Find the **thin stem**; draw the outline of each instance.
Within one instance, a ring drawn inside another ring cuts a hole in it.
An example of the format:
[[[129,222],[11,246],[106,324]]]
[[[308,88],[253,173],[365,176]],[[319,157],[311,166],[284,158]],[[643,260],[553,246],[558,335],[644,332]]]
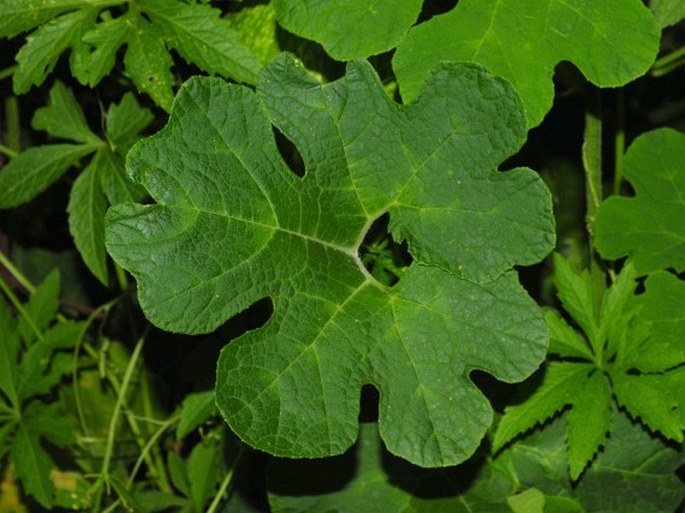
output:
[[[13,65],[0,71],[0,80],[2,80],[11,76],[12,76],[17,69],[18,67],[17,65]]]
[[[0,152],[10,158],[14,158],[18,156],[18,153],[16,152],[10,148],[4,145],[0,144]]]
[[[685,47],[676,50],[657,60],[652,67],[651,74],[656,77],[662,76],[667,74],[685,63]]]
[[[21,150],[20,141],[20,124],[19,105],[17,96],[13,95],[9,95],[5,101],[6,124],[7,136],[6,142],[8,146],[15,154],[19,154]]]
[[[8,257],[4,253],[0,252],[0,263],[9,271],[12,276],[29,294],[33,294],[36,289],[34,285],[17,269]]]
[[[3,291],[20,315],[26,322],[36,336],[37,340],[42,341],[43,339],[43,335],[36,325],[31,317],[26,310],[23,305],[16,296],[10,287],[6,284],[4,280],[0,279],[0,289]]]
[[[206,511],[206,513],[215,513],[220,504],[222,499],[231,483],[233,478],[234,473],[240,462],[242,455],[242,448],[241,446],[240,451],[235,459],[233,464],[230,470],[228,471],[221,484],[209,507]]]
[[[99,481],[106,481],[109,474],[109,468],[114,450],[114,445],[117,426],[121,412],[125,402],[125,397],[135,368],[139,358],[145,341],[145,337],[141,336],[136,344],[132,353],[124,375],[109,425],[107,443],[100,473],[100,477]],[[98,511],[100,507],[101,492],[93,506],[93,511]]]
[[[614,171],[613,194],[619,194],[622,181],[623,181],[623,162],[625,150],[625,107],[623,89],[619,88],[616,93],[616,132],[614,138]]]
[[[126,484],[127,488],[132,486],[136,475],[146,458],[146,457],[155,446],[157,441],[165,431],[175,424],[180,420],[180,416],[174,416],[161,424],[157,431],[152,435],[142,450],[140,455],[135,464],[130,474]]]

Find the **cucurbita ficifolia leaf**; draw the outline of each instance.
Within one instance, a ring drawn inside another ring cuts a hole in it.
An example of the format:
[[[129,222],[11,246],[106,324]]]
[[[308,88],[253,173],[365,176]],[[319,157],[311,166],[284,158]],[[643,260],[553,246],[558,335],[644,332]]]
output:
[[[117,205],[107,215],[107,247],[115,259],[138,279],[140,304],[151,321],[167,330],[197,333],[210,331],[263,297],[273,301],[273,314],[264,326],[231,342],[223,351],[218,366],[216,391],[218,408],[234,431],[248,444],[281,456],[317,457],[343,453],[357,438],[360,387],[372,383],[380,392],[379,430],[390,451],[423,466],[453,465],[471,456],[493,418],[489,403],[468,378],[475,368],[508,382],[520,381],[535,370],[546,354],[546,328],[538,308],[521,287],[511,266],[541,259],[554,244],[549,194],[535,174],[523,168],[500,174],[495,167],[522,144],[526,128],[520,102],[510,86],[476,65],[450,64],[437,68],[417,103],[403,108],[390,100],[368,62],[351,62],[344,78],[324,86],[310,79],[288,54],[280,56],[263,71],[257,93],[213,78],[192,78],[177,96],[168,125],[158,134],[134,146],[126,162],[131,176],[147,188],[157,205]],[[369,225],[388,211],[392,232],[406,238],[415,261],[394,288],[376,282],[362,266],[358,251]],[[307,169],[302,179],[286,167],[275,146],[272,123],[298,147]],[[501,239],[500,223],[521,236]],[[508,209],[513,196],[525,207]]]
[[[659,26],[641,0],[624,0],[619,5],[613,0],[576,0],[572,2],[561,0],[461,0],[455,8],[413,28],[400,45],[393,59],[393,65],[403,98],[409,100],[416,98],[430,69],[442,61],[464,61],[480,63],[494,73],[511,81],[523,100],[529,126],[537,126],[551,107],[554,91],[552,76],[556,65],[564,59],[574,63],[590,81],[601,87],[620,86],[647,72],[657,55],[660,39]]]

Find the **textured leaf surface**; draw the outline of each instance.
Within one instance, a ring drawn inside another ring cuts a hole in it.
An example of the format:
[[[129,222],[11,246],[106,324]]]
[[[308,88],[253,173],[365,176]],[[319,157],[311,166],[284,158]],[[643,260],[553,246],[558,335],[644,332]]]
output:
[[[624,160],[625,176],[635,190],[635,197],[611,197],[602,203],[596,220],[596,248],[605,259],[616,259],[629,254],[640,274],[671,267],[679,271],[685,270],[685,199],[682,194],[685,189],[685,135],[667,127],[644,134],[636,139],[629,148]]]
[[[413,28],[397,50],[393,63],[404,101],[416,98],[429,70],[441,61],[471,61],[480,63],[494,73],[511,81],[522,98],[530,127],[539,124],[552,104],[553,92],[552,76],[555,65],[564,59],[573,62],[591,82],[604,87],[620,86],[645,73],[653,63],[659,48],[660,30],[653,17],[640,0],[624,0],[618,12],[614,0],[583,0],[571,2],[559,0],[461,0],[456,8]]]
[[[398,45],[418,16],[422,4],[420,0],[347,0],[335,2],[324,0],[276,0],[274,4],[279,22],[289,31],[306,38],[319,42],[332,57],[339,60],[362,58],[381,53]]]
[[[335,511],[339,513],[374,513],[380,511],[391,513],[491,513],[495,511],[507,511],[505,499],[513,486],[503,474],[487,468],[473,469],[458,468],[445,471],[428,471],[411,466],[387,454],[383,449],[376,424],[365,423],[360,426],[360,435],[357,444],[344,455],[319,461],[304,460],[299,462],[276,460],[271,462],[268,472],[270,506],[273,513],[318,513],[324,511]],[[475,479],[463,487],[458,479],[468,470],[474,471]]]
[[[107,245],[112,256],[138,279],[140,302],[148,318],[165,329],[195,333],[211,330],[261,298],[270,297],[275,309],[267,325],[229,344],[221,354],[217,377],[217,405],[235,432],[250,444],[279,455],[314,457],[341,453],[356,439],[360,387],[371,382],[381,391],[380,431],[390,451],[426,466],[449,465],[469,457],[493,418],[489,404],[468,379],[469,370],[479,368],[505,381],[518,381],[534,371],[544,355],[547,331],[539,311],[508,268],[516,262],[532,262],[544,256],[553,242],[548,193],[531,170],[495,171],[497,164],[520,145],[526,124],[511,87],[471,64],[440,67],[427,86],[422,102],[402,109],[390,101],[368,63],[352,62],[344,79],[322,87],[285,55],[271,64],[262,77],[257,96],[245,88],[210,79],[192,79],[181,90],[168,126],[156,136],[138,144],[128,155],[129,173],[146,187],[158,205],[119,205],[108,212]],[[416,261],[392,290],[376,282],[362,266],[357,251],[371,222],[388,211],[392,230],[407,240]],[[302,179],[286,168],[276,149],[270,121],[297,145],[308,169]],[[514,196],[522,205],[513,212],[506,211]],[[462,276],[426,264],[436,262]],[[518,234],[501,240],[502,232]]]

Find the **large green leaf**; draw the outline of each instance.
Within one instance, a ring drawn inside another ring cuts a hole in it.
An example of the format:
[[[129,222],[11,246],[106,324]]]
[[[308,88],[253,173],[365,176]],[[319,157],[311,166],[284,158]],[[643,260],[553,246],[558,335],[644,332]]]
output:
[[[322,87],[286,54],[267,67],[257,93],[213,79],[192,79],[182,89],[166,129],[134,147],[127,158],[130,174],[147,188],[157,205],[118,205],[107,213],[107,247],[115,259],[138,279],[140,303],[149,319],[164,329],[193,333],[208,332],[261,298],[270,297],[275,309],[267,325],[230,343],[222,352],[217,375],[217,405],[235,432],[251,445],[285,456],[322,456],[341,453],[356,439],[359,390],[368,382],[380,389],[380,431],[391,452],[428,466],[455,464],[471,456],[493,417],[488,402],[468,378],[475,367],[509,382],[523,379],[537,368],[546,349],[546,331],[540,311],[520,286],[511,265],[538,261],[553,245],[549,195],[536,174],[524,168],[500,173],[495,167],[521,144],[526,129],[520,104],[509,85],[475,65],[446,65],[435,71],[420,102],[404,109],[389,100],[369,63],[351,62],[345,78]],[[407,240],[415,261],[393,289],[379,284],[362,266],[358,251],[369,225],[388,211],[392,232]],[[277,152],[271,122],[298,146],[307,168],[303,179],[288,169]]]
[[[666,127],[642,135],[633,142],[625,156],[625,176],[635,190],[635,197],[611,197],[601,204],[596,222],[596,246],[601,255],[608,259],[617,259],[626,255],[630,255],[638,271],[643,274],[656,270],[671,267],[679,271],[685,270],[685,199],[682,192],[685,188],[685,135]]]
[[[289,31],[306,38],[319,42],[334,59],[343,60],[368,57],[391,49],[399,44],[418,15],[422,4],[421,0],[348,0],[333,2],[326,0],[275,0],[274,5],[279,22]]]
[[[413,28],[397,50],[393,62],[403,98],[408,101],[416,98],[429,70],[441,61],[470,61],[480,63],[494,73],[510,80],[522,98],[530,127],[538,125],[551,106],[554,93],[552,79],[554,68],[561,60],[572,61],[591,82],[603,88],[622,85],[645,73],[653,63],[659,48],[660,29],[649,11],[640,0],[622,0],[618,10],[615,0],[578,0],[571,2],[560,0],[461,0],[454,9]]]

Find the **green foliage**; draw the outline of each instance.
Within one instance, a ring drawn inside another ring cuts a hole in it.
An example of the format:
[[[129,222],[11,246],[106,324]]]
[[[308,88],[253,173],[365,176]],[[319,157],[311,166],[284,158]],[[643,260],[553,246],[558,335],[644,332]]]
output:
[[[679,271],[685,270],[685,218],[683,214],[685,207],[682,191],[685,186],[685,135],[670,129],[661,129],[643,135],[634,141],[625,156],[625,176],[635,190],[635,197],[615,197],[607,199],[601,206],[597,220],[597,248],[601,255],[608,259],[616,259],[626,255],[631,255],[638,270],[643,273],[671,267]]]
[[[0,511],[243,513],[289,512],[682,513],[685,506],[685,322],[683,165],[685,14],[680,0],[513,0],[405,1],[237,0],[0,0],[0,364]]]
[[[602,87],[613,87],[624,84],[646,72],[653,62],[658,50],[659,38],[658,26],[640,0],[621,1],[621,16],[616,18],[616,4],[610,0],[584,0],[570,4],[560,0],[462,0],[454,9],[415,27],[400,45],[393,60],[393,65],[405,102],[415,99],[431,68],[444,60],[477,62],[512,82],[523,101],[529,126],[539,125],[552,103],[553,93],[552,77],[554,66],[564,59],[573,62],[590,81]]]
[[[507,268],[518,262],[532,262],[544,255],[552,243],[549,198],[539,179],[525,168],[494,174],[494,165],[515,149],[524,128],[521,113],[498,119],[490,115],[503,105],[515,109],[518,100],[505,85],[474,66],[442,67],[427,84],[422,101],[403,111],[390,102],[368,64],[350,63],[345,79],[311,91],[316,84],[286,56],[267,67],[256,96],[213,80],[193,80],[183,87],[166,130],[132,149],[128,162],[133,178],[143,184],[158,203],[157,207],[122,205],[108,213],[108,250],[140,283],[139,299],[147,316],[164,328],[191,332],[208,331],[266,294],[274,300],[274,314],[268,326],[232,343],[222,352],[217,375],[217,402],[225,418],[242,439],[261,449],[285,456],[321,456],[341,453],[356,438],[358,394],[362,384],[372,382],[383,394],[380,416],[382,437],[393,452],[428,467],[458,463],[472,454],[491,420],[491,410],[467,379],[468,368],[478,367],[508,382],[524,379],[538,366],[545,347],[543,320]],[[358,248],[370,223],[386,211],[390,213],[390,229],[398,239],[407,239],[415,262],[392,291],[371,278],[358,260]],[[296,176],[279,159],[269,124],[270,120],[300,147],[307,171],[303,180]],[[270,423],[253,422],[284,403],[293,405],[281,414],[289,429],[282,433]],[[472,164],[443,172],[440,161],[457,159],[469,150]],[[300,129],[304,118],[333,145],[323,146]],[[393,174],[372,175],[378,161],[393,161]],[[449,366],[436,365],[431,355],[450,351]],[[465,227],[448,243],[445,236],[455,223]],[[463,94],[448,104],[446,92],[457,87]],[[225,123],[234,118],[244,119],[246,129]],[[443,337],[429,336],[432,326],[442,326]],[[372,144],[384,150],[369,159],[368,148]],[[487,345],[507,359],[477,350]],[[492,248],[479,254],[480,266],[473,259],[476,248]],[[454,270],[455,276],[429,264],[433,262]],[[410,143],[405,134],[426,132]],[[518,319],[495,327],[499,317]],[[498,98],[493,102],[473,102],[482,97]],[[440,382],[453,385],[436,394]],[[275,359],[266,347],[280,348]],[[508,211],[506,223],[497,213]],[[295,101],[301,108],[287,109]],[[329,207],[321,209],[321,196]]]
[[[256,58],[245,46],[226,20],[222,19],[218,10],[196,3],[189,4],[178,0],[92,1],[3,0],[0,4],[0,37],[10,37],[35,28],[17,55],[18,68],[14,76],[14,90],[17,94],[27,92],[33,85],[41,85],[52,70],[63,51],[70,50],[70,67],[73,74],[82,84],[94,87],[113,69],[118,49],[126,45],[124,60],[126,71],[139,91],[147,94],[159,105],[168,111],[171,106],[175,79],[171,72],[173,62],[168,50],[174,50],[187,61],[210,73],[214,73],[254,84],[260,65]],[[126,13],[114,16],[116,5],[127,5]]]
[[[331,2],[324,0],[275,0],[274,6],[279,22],[288,30],[296,34],[321,43],[327,52],[335,59],[344,60],[363,58],[390,50],[400,43],[419,14],[422,3],[418,0],[347,0],[343,2]]]

